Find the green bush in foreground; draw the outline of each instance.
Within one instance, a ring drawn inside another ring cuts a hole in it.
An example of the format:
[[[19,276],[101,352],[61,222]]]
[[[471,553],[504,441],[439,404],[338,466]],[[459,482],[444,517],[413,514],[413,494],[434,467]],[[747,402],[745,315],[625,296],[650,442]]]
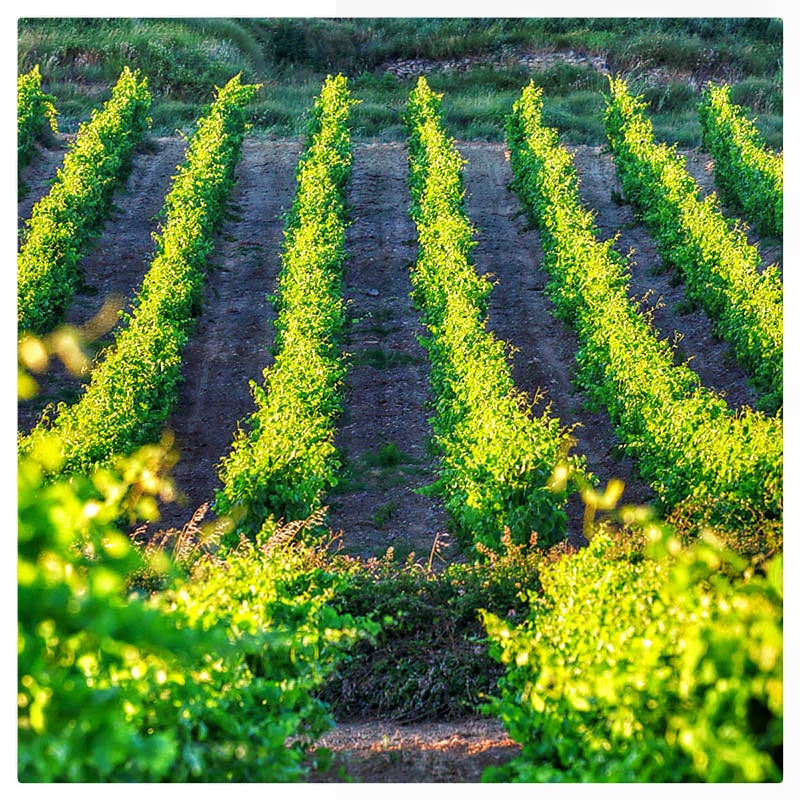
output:
[[[523,745],[522,754],[508,766],[485,773],[485,780],[616,782],[761,782],[782,780],[783,709],[782,555],[756,569],[709,537],[684,549],[661,526],[651,525],[649,553],[639,559],[616,553],[610,533],[597,533],[586,550],[539,570],[544,594],[532,598],[529,619],[515,628],[492,614],[483,614],[495,657],[507,666],[491,711],[500,714],[511,736]]]
[[[332,723],[326,708],[313,694],[345,647],[362,633],[352,617],[340,615],[329,605],[339,579],[322,569],[316,552],[287,541],[242,542],[238,548],[199,558],[188,575],[182,575],[162,551],[139,550],[119,529],[117,520],[151,517],[155,495],[163,488],[159,447],[147,448],[107,469],[58,478],[60,444],[47,439],[19,462],[18,775],[21,782],[257,781],[272,782],[301,779],[310,764],[307,747]],[[130,590],[143,571],[159,578],[163,588],[148,598]]]

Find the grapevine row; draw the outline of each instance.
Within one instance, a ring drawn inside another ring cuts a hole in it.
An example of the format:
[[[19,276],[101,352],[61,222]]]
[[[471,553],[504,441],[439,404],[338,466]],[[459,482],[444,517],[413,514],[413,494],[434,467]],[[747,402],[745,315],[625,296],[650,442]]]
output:
[[[189,145],[185,161],[179,168],[165,203],[166,223],[156,239],[157,251],[136,298],[132,312],[126,315],[113,344],[107,347],[92,372],[90,381],[82,397],[72,406],[59,405],[57,415],[50,425],[46,415],[20,446],[23,451],[34,447],[37,442],[54,432],[62,442],[64,469],[85,469],[94,463],[101,463],[159,436],[161,425],[170,412],[177,396],[183,348],[201,299],[205,264],[214,245],[214,234],[222,220],[224,205],[234,179],[234,173],[246,127],[244,109],[258,86],[243,85],[237,76],[221,89],[207,114],[201,119]]]
[[[351,101],[345,77],[328,78],[315,102],[305,150],[297,169],[297,191],[287,221],[276,299],[278,314],[274,364],[264,371],[264,387],[250,382],[257,409],[237,433],[230,452],[219,468],[223,486],[216,496],[216,512],[237,517],[239,529],[254,535],[265,523],[308,517],[316,508],[324,492],[335,485],[339,462],[333,443],[336,417],[340,410],[340,385],[345,373],[339,345],[345,316],[341,285],[345,246],[345,189],[350,176],[351,154],[348,120]]]
[[[409,147],[409,179],[412,197],[411,214],[418,232],[418,255],[411,276],[415,301],[420,309],[430,336],[424,341],[431,363],[431,388],[435,403],[434,438],[441,455],[437,486],[461,536],[496,550],[507,526],[514,540],[526,542],[535,530],[542,545],[562,539],[565,531],[565,486],[555,488],[550,481],[555,468],[566,461],[570,440],[548,408],[534,418],[527,398],[515,388],[505,358],[505,345],[485,329],[486,303],[490,287],[488,279],[477,275],[470,261],[473,229],[463,209],[462,160],[443,130],[438,112],[441,96],[431,91],[423,77],[409,97],[406,113]],[[579,458],[569,457],[574,470],[582,469]]]
[[[731,102],[729,85],[708,85],[699,108],[703,145],[713,156],[715,181],[723,201],[741,210],[745,217],[765,235],[783,235],[783,154],[773,152],[767,148],[754,122],[745,116],[744,110]]]
[[[750,375],[753,386],[761,393],[760,408],[775,413],[782,405],[783,347],[782,281],[776,265],[771,265],[759,273],[760,256],[757,248],[748,244],[744,230],[732,227],[720,211],[717,196],[712,194],[703,199],[699,186],[686,170],[683,159],[673,149],[654,142],[652,123],[644,114],[645,102],[631,96],[622,79],[611,79],[606,114],[606,130],[625,195],[637,207],[656,238],[661,256],[680,270],[685,282],[687,296],[703,307],[714,324],[716,333],[730,344],[737,359]]]
[[[720,396],[700,385],[699,377],[685,364],[675,364],[670,344],[658,338],[649,321],[629,299],[629,271],[623,259],[608,242],[599,242],[592,213],[581,206],[577,177],[570,155],[559,145],[557,132],[541,125],[542,91],[531,82],[523,91],[508,120],[507,129],[515,189],[541,233],[551,279],[550,288],[558,313],[575,327],[581,345],[576,357],[581,371],[580,381],[592,400],[606,406],[622,441],[638,459],[640,471],[657,493],[667,510],[681,506],[691,518],[735,528],[766,518],[779,519],[782,506],[782,421],[747,408],[733,414]]]
[[[43,92],[41,85],[41,75],[37,64],[29,72],[18,76],[17,88],[18,166],[23,167],[30,162],[37,138],[42,132],[48,124],[53,132],[57,132],[56,110],[54,104],[55,98]]]
[[[78,263],[89,241],[96,235],[110,210],[113,193],[120,186],[130,169],[133,151],[149,124],[150,97],[146,80],[126,67],[121,74],[107,103],[81,126],[76,140],[68,152],[49,192],[37,202],[25,224],[18,260],[18,330],[45,333],[56,325],[81,281]]]

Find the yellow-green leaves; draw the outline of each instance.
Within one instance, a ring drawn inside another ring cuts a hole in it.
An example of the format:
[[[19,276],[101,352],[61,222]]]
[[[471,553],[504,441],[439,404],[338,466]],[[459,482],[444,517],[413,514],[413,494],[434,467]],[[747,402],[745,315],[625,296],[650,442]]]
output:
[[[744,231],[722,216],[715,194],[703,199],[699,186],[687,172],[681,156],[672,148],[656,143],[650,121],[644,114],[644,104],[629,94],[624,80],[614,78],[610,83],[610,96],[607,100],[606,128],[617,171],[627,198],[636,205],[657,240],[662,257],[680,270],[688,295],[706,311],[720,337],[731,344],[735,356],[750,375],[752,384],[761,395],[760,407],[769,413],[779,412],[783,402],[783,287],[780,275],[775,265],[760,271],[760,258],[757,247],[749,244]],[[770,198],[761,197],[759,205],[769,205]]]
[[[546,267],[552,277],[549,286],[558,313],[575,327],[581,345],[576,357],[580,369],[578,380],[588,395],[606,407],[624,445],[638,458],[641,475],[650,482],[668,511],[678,509],[688,526],[698,528],[710,523],[736,533],[744,529],[752,532],[742,537],[741,547],[770,550],[775,544],[758,528],[779,525],[782,511],[783,438],[781,420],[747,408],[733,414],[722,397],[700,385],[699,377],[685,364],[675,363],[671,346],[629,299],[629,272],[624,260],[612,247],[613,241],[600,242],[592,214],[582,207],[573,160],[541,120],[541,93],[533,84],[524,91],[507,123],[515,190],[542,233]],[[620,88],[608,118],[624,117],[632,147],[649,131],[648,119],[633,115],[642,105]]]
[[[49,192],[35,205],[22,233],[22,241],[18,258],[18,326],[20,331],[46,332],[56,324],[71,300],[79,281],[78,262],[88,243],[97,233],[110,209],[114,190],[121,185],[129,170],[134,149],[149,125],[150,96],[145,78],[126,67],[121,74],[107,103],[82,125]]]
[[[779,781],[782,777],[781,755],[783,710],[782,557],[771,560],[764,573],[754,574],[743,560],[711,541],[684,547],[667,547],[675,538],[662,526],[658,538],[660,555],[634,561],[614,555],[613,541],[606,531],[597,535],[586,550],[540,569],[544,595],[532,602],[530,620],[515,628],[491,615],[483,615],[494,655],[507,666],[500,697],[492,707],[505,721],[511,735],[524,746],[521,755],[499,779],[527,781],[663,782],[668,781]]]
[[[442,128],[438,110],[441,99],[422,77],[409,97],[406,113],[409,147],[409,182],[412,196],[411,213],[418,231],[419,253],[411,274],[414,296],[431,336],[425,343],[431,363],[431,386],[437,412],[432,424],[440,454],[440,478],[437,485],[467,547],[480,543],[492,549],[501,549],[504,531],[508,527],[514,542],[527,544],[534,533],[541,545],[551,544],[564,537],[566,519],[563,508],[567,494],[573,489],[570,472],[583,470],[582,459],[566,455],[572,442],[546,408],[538,417],[532,414],[532,404],[514,386],[505,356],[505,345],[485,329],[486,299],[491,287],[487,278],[478,276],[470,260],[473,228],[463,209],[462,159]],[[557,468],[562,479],[550,480]]]
[[[29,72],[19,76],[17,82],[18,167],[23,167],[31,160],[37,138],[41,135],[46,124],[57,134],[55,98],[43,92],[41,85],[41,76],[39,65],[35,65]]]

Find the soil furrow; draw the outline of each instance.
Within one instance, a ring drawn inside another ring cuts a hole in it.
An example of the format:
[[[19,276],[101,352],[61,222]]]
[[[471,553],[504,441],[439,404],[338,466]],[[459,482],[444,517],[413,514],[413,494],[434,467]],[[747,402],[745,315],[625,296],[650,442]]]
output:
[[[173,431],[180,458],[172,473],[183,501],[163,506],[160,527],[181,527],[202,503],[212,501],[219,484],[217,469],[220,459],[228,454],[237,426],[255,410],[249,382],[263,383],[263,370],[272,363],[275,311],[269,297],[275,290],[283,243],[284,215],[291,205],[296,187],[296,167],[301,147],[300,141],[263,142],[245,139],[226,221],[219,235],[206,278],[203,304],[196,329],[183,352],[183,381],[175,409],[166,426]]]
[[[427,357],[417,338],[423,330],[410,296],[409,268],[416,251],[414,226],[408,215],[407,162],[406,148],[398,144],[356,144],[348,200],[351,221],[347,234],[344,296],[348,306],[348,330],[344,349],[349,355],[349,366],[344,389],[344,408],[335,441],[345,465],[342,484],[331,498],[329,510],[331,528],[343,532],[342,544],[348,551],[366,556],[381,555],[392,545],[400,558],[414,551],[418,557],[426,557],[447,528],[440,502],[414,493],[435,478],[433,462],[429,454]]]
[[[29,163],[20,171],[18,183],[22,190],[18,203],[18,227],[21,228],[26,220],[31,216],[33,206],[49,189],[63,163],[64,158],[69,148],[72,137],[54,136],[52,143],[45,146],[37,145]]]

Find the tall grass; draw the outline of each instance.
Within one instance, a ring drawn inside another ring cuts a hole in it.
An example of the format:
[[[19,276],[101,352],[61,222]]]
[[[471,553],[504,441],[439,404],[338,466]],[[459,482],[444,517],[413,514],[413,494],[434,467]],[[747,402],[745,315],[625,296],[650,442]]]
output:
[[[760,115],[769,147],[780,147],[781,130],[779,97],[782,92],[782,21],[766,19],[462,18],[368,18],[346,19],[281,18],[243,19],[42,19],[20,19],[18,61],[20,73],[41,62],[46,87],[58,97],[63,131],[71,132],[96,99],[96,91],[127,63],[147,73],[155,98],[153,114],[155,132],[169,134],[196,119],[209,86],[222,84],[239,71],[245,80],[262,82],[269,88],[268,99],[252,107],[254,127],[270,135],[303,136],[303,113],[325,75],[339,72],[351,76],[355,95],[366,102],[353,110],[353,136],[402,140],[403,128],[396,121],[402,99],[418,76],[382,88],[384,100],[358,83],[365,77],[382,80],[382,64],[391,59],[449,59],[514,50],[562,51],[606,57],[612,71],[648,78],[654,69],[702,75],[722,71],[736,93],[740,81],[753,96],[747,104]],[[459,119],[445,120],[453,137],[502,140],[504,130],[495,110],[530,79],[532,71],[513,62],[500,62],[450,74],[439,71],[427,76],[436,91],[446,92],[454,108],[472,108]],[[602,143],[602,132],[573,107],[566,107],[573,92],[595,92],[600,75],[585,64],[563,64],[535,72],[565,138],[577,142]],[[684,124],[700,88],[693,84],[691,96],[682,97],[678,108],[664,109],[665,137],[689,146],[699,145],[699,127]],[[649,86],[654,95],[673,103],[676,94],[666,77]],[[484,105],[477,100],[488,91],[497,101]]]

